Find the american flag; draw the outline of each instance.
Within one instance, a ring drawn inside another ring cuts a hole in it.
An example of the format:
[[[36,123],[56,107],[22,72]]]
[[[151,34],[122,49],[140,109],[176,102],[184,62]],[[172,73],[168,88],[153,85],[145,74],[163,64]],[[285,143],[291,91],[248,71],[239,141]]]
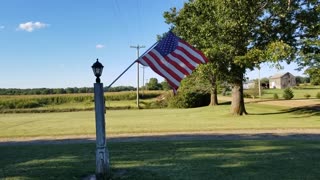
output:
[[[191,74],[194,69],[201,63],[207,63],[208,61],[202,52],[192,47],[192,46],[175,35],[171,31],[167,33],[167,34],[155,47],[145,54],[138,59],[139,63],[145,66],[149,66],[155,72],[166,79],[169,85],[176,91],[178,88],[182,79]]]

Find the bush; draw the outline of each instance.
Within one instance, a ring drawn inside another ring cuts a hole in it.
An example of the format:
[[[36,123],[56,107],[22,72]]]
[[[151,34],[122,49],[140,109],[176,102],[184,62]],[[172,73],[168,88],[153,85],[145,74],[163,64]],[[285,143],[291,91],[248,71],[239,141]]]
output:
[[[304,96],[307,100],[308,99],[312,96],[309,94],[304,94]]]
[[[205,106],[209,105],[210,101],[210,94],[201,92],[179,92],[178,94],[168,99],[168,107],[175,108],[191,108]]]
[[[252,96],[251,95],[247,93],[243,93],[243,97],[246,98],[251,98]]]
[[[316,94],[316,98],[319,99],[320,99],[320,92],[319,92]]]
[[[248,94],[254,99],[259,96],[259,84],[258,86],[257,81],[254,86],[254,87],[249,88],[247,91]]]
[[[273,94],[273,99],[278,100],[279,98],[278,94],[276,93]]]
[[[293,98],[294,96],[293,92],[290,88],[286,88],[285,90],[284,88],[283,94],[283,98],[287,100],[289,100]]]

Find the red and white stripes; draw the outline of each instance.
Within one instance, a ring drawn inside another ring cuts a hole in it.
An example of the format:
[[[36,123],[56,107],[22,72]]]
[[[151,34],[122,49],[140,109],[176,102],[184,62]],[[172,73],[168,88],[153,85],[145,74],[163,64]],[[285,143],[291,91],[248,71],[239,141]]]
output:
[[[177,90],[179,86],[182,79],[191,74],[194,69],[201,63],[207,63],[207,59],[200,50],[199,51],[192,47],[186,42],[180,39],[177,46],[175,50],[163,57],[155,48],[151,50],[140,58],[138,62],[145,66],[148,66],[158,74],[166,79],[169,84],[176,90]]]

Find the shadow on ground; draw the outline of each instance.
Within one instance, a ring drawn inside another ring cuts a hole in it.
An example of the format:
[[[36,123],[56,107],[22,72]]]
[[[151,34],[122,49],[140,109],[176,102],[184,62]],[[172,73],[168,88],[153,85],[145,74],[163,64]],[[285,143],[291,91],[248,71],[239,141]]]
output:
[[[213,136],[196,135],[192,137],[182,135],[178,138],[168,140],[166,136],[158,141],[153,141],[156,139],[142,139],[142,141],[130,140],[121,138],[108,141],[112,171],[112,179],[232,179],[317,179],[320,175],[319,167],[320,167],[320,140],[301,140],[295,139],[296,135],[292,134],[287,136],[287,140],[245,140],[241,139],[242,135],[233,135],[240,139],[226,140],[216,140],[217,137]],[[21,145],[15,144],[4,146],[0,146],[0,179],[10,178],[31,179],[82,179],[95,172],[95,145],[93,140],[88,139],[88,141],[69,141],[66,143],[55,141],[45,144],[38,143]],[[233,139],[228,134],[223,137]],[[270,136],[270,134],[261,134],[261,136]]]
[[[316,116],[320,116],[320,104],[314,104],[316,105],[302,106],[291,108],[280,110],[276,112],[262,113],[249,113],[249,115],[264,115],[281,114],[292,113],[298,115],[304,115],[304,117]]]

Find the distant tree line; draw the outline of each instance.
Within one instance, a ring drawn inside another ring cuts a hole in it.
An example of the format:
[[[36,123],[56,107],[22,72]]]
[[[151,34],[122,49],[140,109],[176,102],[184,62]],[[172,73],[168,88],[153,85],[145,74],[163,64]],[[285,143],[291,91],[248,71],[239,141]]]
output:
[[[308,77],[296,76],[295,79],[296,79],[296,83],[297,85],[306,83],[310,83],[311,82],[310,77]]]
[[[0,95],[38,95],[59,94],[68,94],[87,93],[92,93],[94,92],[93,88],[89,87],[79,87],[81,88],[75,87],[69,87],[67,88],[30,88],[26,89],[12,88],[0,88]],[[146,85],[146,86],[141,88],[148,90],[167,90],[171,89],[171,88],[166,81],[160,82],[162,83],[158,83],[158,80],[155,78],[150,78],[150,80]],[[131,91],[135,91],[136,89],[135,87],[131,86],[117,86],[115,87],[110,87],[108,90],[107,87],[104,87],[104,91],[107,92],[112,92]]]
[[[39,95],[58,94],[68,94],[87,93],[94,93],[93,88],[85,87],[77,88],[79,87],[69,87],[67,88],[35,88],[23,89],[13,88],[3,89],[5,88],[0,89],[0,95]],[[113,87],[109,88],[108,92],[110,92],[131,91],[137,89],[131,86],[119,86],[117,87]],[[104,90],[107,91],[107,89],[105,86]]]
[[[157,78],[150,78],[149,82],[147,82],[145,86],[142,88],[149,90],[170,90],[172,89],[170,85],[166,82],[168,81],[163,81],[160,83],[159,83]]]
[[[107,91],[110,92],[114,92],[129,91],[135,91],[136,89],[135,87],[131,86],[118,86],[114,87],[110,87],[108,90],[107,87],[104,87],[104,91],[107,92]]]
[[[84,93],[91,93],[93,92],[93,88],[82,87],[82,88],[73,87],[70,87],[66,88],[33,88],[23,89],[13,88],[3,89],[5,88],[0,89],[0,95],[39,95],[56,94],[65,94]]]

